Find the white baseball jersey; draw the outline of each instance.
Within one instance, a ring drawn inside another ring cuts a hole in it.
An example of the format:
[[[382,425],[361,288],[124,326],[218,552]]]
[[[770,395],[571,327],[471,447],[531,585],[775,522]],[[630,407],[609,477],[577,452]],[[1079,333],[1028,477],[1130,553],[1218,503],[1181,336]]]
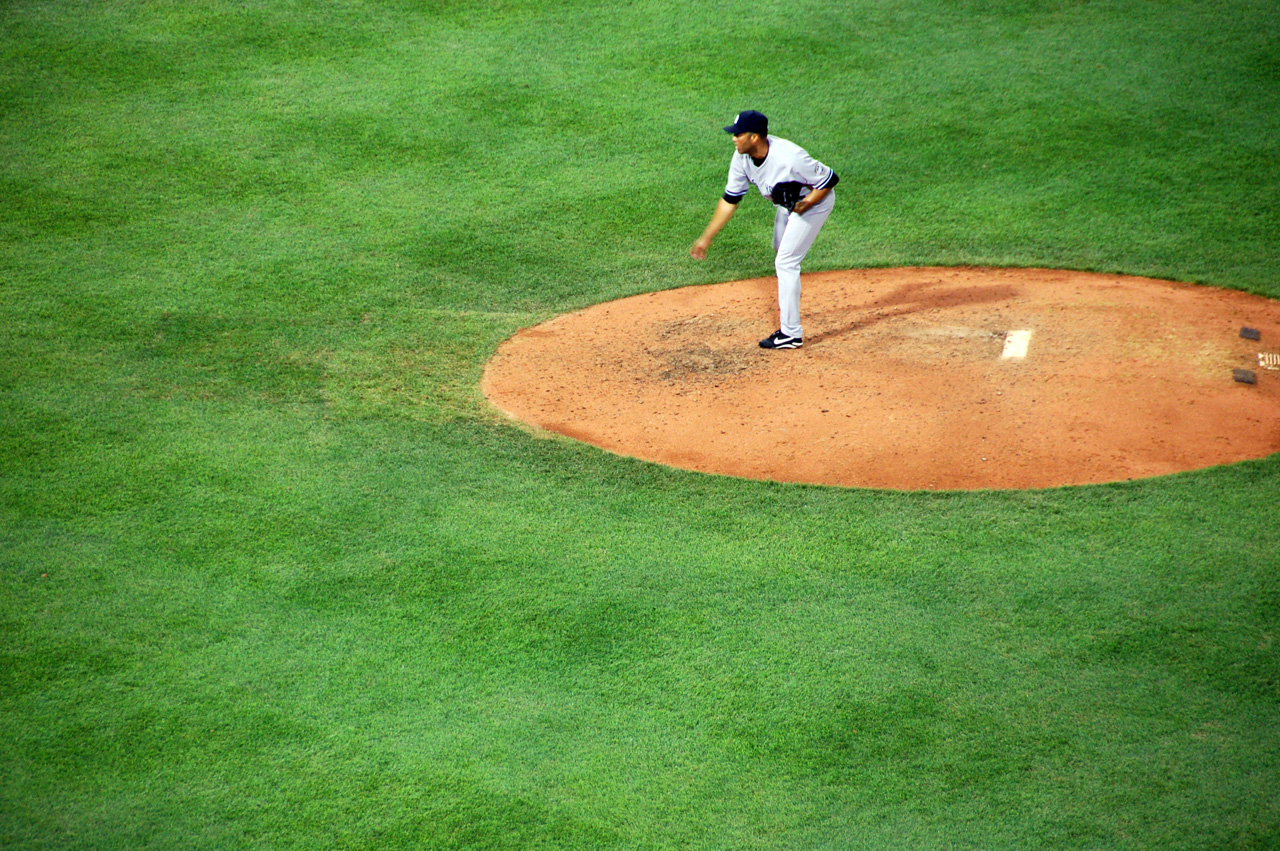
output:
[[[724,198],[735,205],[747,194],[751,185],[755,185],[763,196],[770,199],[773,187],[779,183],[791,181],[801,183],[807,188],[802,191],[802,198],[812,190],[833,187],[838,180],[832,169],[815,160],[801,147],[785,139],[768,135],[769,152],[758,166],[749,154],[733,153]]]

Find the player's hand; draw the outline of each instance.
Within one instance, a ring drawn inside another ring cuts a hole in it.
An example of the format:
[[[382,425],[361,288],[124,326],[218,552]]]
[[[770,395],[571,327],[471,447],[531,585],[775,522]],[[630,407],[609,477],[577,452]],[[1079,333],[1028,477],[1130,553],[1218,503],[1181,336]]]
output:
[[[707,255],[708,245],[704,240],[699,239],[691,247],[689,252],[691,257],[696,260],[703,260]]]

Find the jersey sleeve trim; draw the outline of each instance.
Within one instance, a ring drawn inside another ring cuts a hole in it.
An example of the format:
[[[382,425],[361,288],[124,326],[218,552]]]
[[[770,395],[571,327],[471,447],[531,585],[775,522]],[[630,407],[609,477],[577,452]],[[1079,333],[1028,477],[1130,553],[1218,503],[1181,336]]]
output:
[[[723,200],[731,204],[738,205],[745,196],[746,193],[735,195],[726,191],[723,196]]]
[[[827,179],[825,180],[819,185],[814,188],[818,189],[827,189],[834,188],[839,181],[839,177],[834,170],[830,170]]]

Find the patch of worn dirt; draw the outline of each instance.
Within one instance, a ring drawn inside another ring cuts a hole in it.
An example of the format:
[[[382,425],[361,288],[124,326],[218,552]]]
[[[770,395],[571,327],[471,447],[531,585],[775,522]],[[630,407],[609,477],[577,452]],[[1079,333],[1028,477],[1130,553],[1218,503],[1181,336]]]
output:
[[[523,330],[502,344],[486,369],[482,389],[494,405],[516,419],[621,454],[681,468],[758,479],[897,489],[1038,488],[1149,477],[1264,456],[1280,451],[1280,372],[1261,367],[1258,354],[1280,350],[1280,302],[1237,292],[1144,278],[1041,269],[897,268],[804,274],[804,348],[786,351],[761,351],[756,342],[777,327],[776,280],[771,277],[653,293],[602,304]],[[1006,340],[1015,329],[1032,332],[1025,358],[1004,358]],[[1236,368],[1254,372],[1254,385],[1234,380]],[[1245,326],[1261,331],[1260,342],[1239,336]]]

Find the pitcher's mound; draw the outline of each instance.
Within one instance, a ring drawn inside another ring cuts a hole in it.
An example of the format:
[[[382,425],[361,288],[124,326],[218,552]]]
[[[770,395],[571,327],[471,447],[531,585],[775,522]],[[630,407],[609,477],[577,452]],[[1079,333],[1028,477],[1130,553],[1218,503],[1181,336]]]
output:
[[[764,351],[756,343],[777,328],[776,281],[766,278],[652,293],[595,306],[521,331],[501,345],[485,372],[483,391],[496,407],[523,421],[620,454],[687,469],[756,479],[895,489],[1037,488],[1148,477],[1265,456],[1280,450],[1280,371],[1268,370],[1259,355],[1280,349],[1280,302],[1236,292],[1134,277],[1036,269],[900,268],[804,274],[804,346],[798,350]],[[1254,384],[1240,382],[1238,369],[1253,372]],[[1240,336],[1245,327],[1261,332],[1258,341]]]

